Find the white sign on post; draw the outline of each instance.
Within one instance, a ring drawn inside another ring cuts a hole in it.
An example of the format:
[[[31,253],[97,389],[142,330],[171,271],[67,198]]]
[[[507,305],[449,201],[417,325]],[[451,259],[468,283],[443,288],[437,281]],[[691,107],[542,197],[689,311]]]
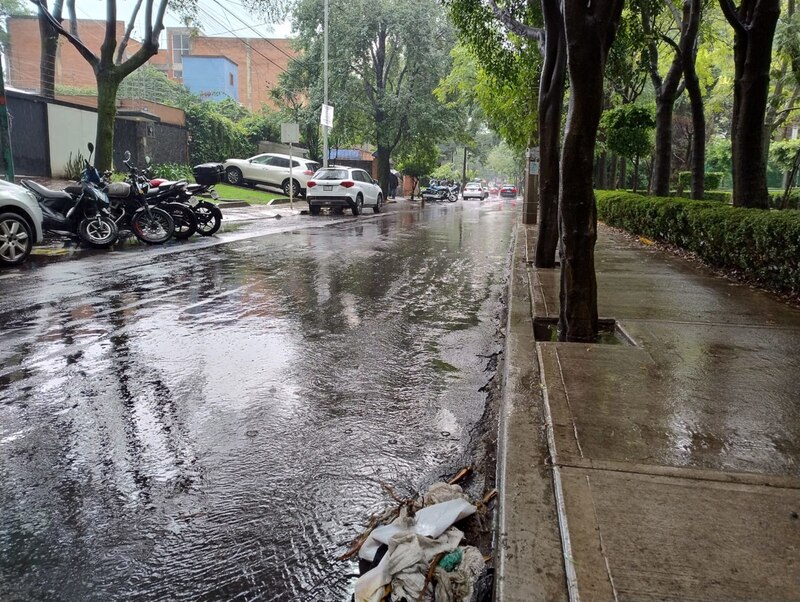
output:
[[[299,123],[281,123],[281,142],[283,143],[296,144],[300,142],[300,138]]]
[[[331,105],[327,105],[323,104],[321,108],[320,125],[330,128],[333,126],[334,112],[334,107]]]

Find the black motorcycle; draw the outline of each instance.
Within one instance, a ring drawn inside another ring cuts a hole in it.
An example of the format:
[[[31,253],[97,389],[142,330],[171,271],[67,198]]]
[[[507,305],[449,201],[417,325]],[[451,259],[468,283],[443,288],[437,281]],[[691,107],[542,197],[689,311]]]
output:
[[[51,190],[31,180],[24,180],[20,183],[35,196],[43,214],[43,230],[59,235],[76,236],[91,246],[101,248],[108,248],[118,240],[118,228],[110,213],[110,202],[108,196],[99,188],[100,178],[96,168],[86,159],[79,184],[67,186],[63,191]],[[90,142],[90,159],[94,148]]]
[[[129,181],[107,183],[106,191],[110,201],[110,213],[120,230],[129,230],[140,240],[148,244],[162,244],[166,242],[173,236],[175,229],[174,221],[170,213],[159,208],[151,206],[147,199],[147,193],[150,187],[147,179],[138,174],[138,170],[130,163],[130,153],[126,150],[124,162],[129,171]]]

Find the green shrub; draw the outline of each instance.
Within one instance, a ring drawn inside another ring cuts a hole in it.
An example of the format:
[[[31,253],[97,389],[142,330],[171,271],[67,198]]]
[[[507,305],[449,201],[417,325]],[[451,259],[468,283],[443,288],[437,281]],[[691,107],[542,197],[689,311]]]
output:
[[[190,166],[178,164],[161,164],[157,165],[153,165],[150,170],[154,177],[170,180],[193,179],[193,174],[192,169]]]
[[[787,209],[800,209],[800,190],[794,189],[790,191]],[[781,209],[782,207],[784,193],[770,193],[770,207],[774,209]]]
[[[706,191],[715,190],[721,186],[725,175],[723,172],[705,172],[704,183]],[[678,173],[678,189],[685,191],[691,187],[691,171],[682,171]]]
[[[69,158],[64,168],[64,175],[69,180],[76,181],[80,180],[84,167],[84,158],[80,150],[78,150],[74,159],[72,153],[69,154]]]
[[[643,236],[667,242],[696,253],[701,259],[714,266],[737,270],[750,276],[767,288],[781,292],[800,293],[800,211],[773,211],[738,208],[712,201],[695,201],[676,198],[645,197],[641,195],[618,191],[596,191],[598,218],[611,226],[618,227]]]
[[[706,191],[716,190],[721,187],[724,179],[725,174],[722,172],[705,172],[705,187]]]
[[[725,191],[706,191],[704,195],[704,200],[709,201],[714,201],[727,203],[731,203],[732,193]],[[691,191],[685,190],[680,194],[676,191],[671,191],[671,196],[688,199],[690,198]]]

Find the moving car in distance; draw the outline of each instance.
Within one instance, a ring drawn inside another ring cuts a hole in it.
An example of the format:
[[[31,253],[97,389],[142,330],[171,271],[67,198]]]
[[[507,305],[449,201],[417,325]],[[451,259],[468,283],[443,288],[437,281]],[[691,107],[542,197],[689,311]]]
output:
[[[307,182],[320,167],[319,163],[299,157],[273,153],[267,153],[254,156],[248,159],[229,159],[224,163],[225,173],[225,181],[230,184],[239,186],[260,184],[280,188],[288,197],[290,193],[290,182],[294,183],[293,196],[298,196],[305,193]],[[290,164],[292,168],[290,180]]]
[[[516,198],[517,194],[517,190],[516,186],[509,184],[504,184],[500,189],[500,194],[499,192],[501,198]]]
[[[470,182],[466,184],[462,193],[463,200],[472,199],[485,200],[488,196],[488,191],[482,186],[480,182]]]
[[[353,215],[360,215],[366,205],[373,208],[374,213],[380,213],[383,205],[382,191],[377,181],[372,178],[366,171],[357,168],[342,166],[334,166],[320,169],[307,182],[308,191],[306,197],[311,215],[319,215],[322,207],[339,208],[351,208]]]

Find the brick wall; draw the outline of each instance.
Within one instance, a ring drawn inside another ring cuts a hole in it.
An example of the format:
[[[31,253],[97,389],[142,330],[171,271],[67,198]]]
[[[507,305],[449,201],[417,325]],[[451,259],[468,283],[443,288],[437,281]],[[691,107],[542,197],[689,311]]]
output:
[[[13,17],[8,19],[8,29],[10,44],[7,79],[7,85],[25,90],[39,91],[40,75],[41,39],[37,17]],[[79,87],[96,87],[96,80],[92,69],[86,61],[67,40],[60,38],[56,62],[56,84],[60,84]],[[87,47],[95,53],[99,53],[105,32],[105,21],[80,19],[78,23],[78,30],[81,39]],[[118,21],[116,25],[118,40],[124,35],[124,22]]]

